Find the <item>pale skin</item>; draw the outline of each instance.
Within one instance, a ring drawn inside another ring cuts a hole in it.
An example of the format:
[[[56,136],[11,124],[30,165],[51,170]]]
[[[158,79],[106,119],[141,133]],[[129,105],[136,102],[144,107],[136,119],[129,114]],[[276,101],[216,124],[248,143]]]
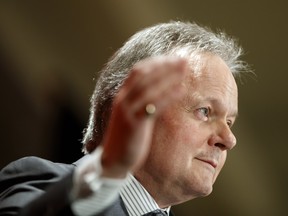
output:
[[[236,139],[231,130],[232,126],[236,120],[238,104],[238,94],[236,82],[228,67],[220,57],[206,53],[199,55],[196,62],[194,56],[182,57],[158,57],[145,60],[135,65],[116,98],[113,105],[113,111],[103,143],[104,147],[102,162],[104,170],[103,175],[108,177],[119,178],[126,176],[127,172],[132,171],[135,176],[152,196],[160,207],[165,207],[181,203],[192,199],[210,194],[214,183],[225,162],[228,150],[232,149],[236,144]],[[149,118],[145,114],[145,106],[149,103],[153,103],[157,108],[156,114]]]

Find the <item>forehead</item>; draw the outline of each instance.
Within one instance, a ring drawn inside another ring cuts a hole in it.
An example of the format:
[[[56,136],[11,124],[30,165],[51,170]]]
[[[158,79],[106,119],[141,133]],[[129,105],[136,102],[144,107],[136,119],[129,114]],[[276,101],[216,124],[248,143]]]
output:
[[[196,99],[202,100],[213,101],[213,103],[221,105],[226,107],[234,112],[237,112],[238,102],[238,91],[236,83],[234,78],[230,70],[224,61],[220,57],[210,54],[202,54],[197,56],[198,57],[192,56],[190,59],[190,63],[191,73],[188,74],[186,85],[188,86],[188,94]]]

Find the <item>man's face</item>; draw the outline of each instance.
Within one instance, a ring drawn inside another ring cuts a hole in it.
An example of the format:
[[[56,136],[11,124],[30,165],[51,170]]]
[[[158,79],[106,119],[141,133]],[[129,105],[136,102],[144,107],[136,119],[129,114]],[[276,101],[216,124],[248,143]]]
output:
[[[230,129],[236,119],[238,103],[238,97],[237,86],[233,77],[229,69],[222,59],[216,56],[207,54],[202,54],[198,60],[191,63],[191,71],[185,80],[184,86],[187,91],[187,96],[181,101],[167,108],[157,121],[155,127],[151,149],[151,151],[146,162],[136,175],[139,180],[160,205],[165,205],[165,200],[159,201],[160,197],[164,192],[168,205],[170,200],[174,200],[174,204],[186,201],[194,198],[209,195],[212,191],[212,187],[225,162],[228,150],[232,149],[236,143],[236,139]]]

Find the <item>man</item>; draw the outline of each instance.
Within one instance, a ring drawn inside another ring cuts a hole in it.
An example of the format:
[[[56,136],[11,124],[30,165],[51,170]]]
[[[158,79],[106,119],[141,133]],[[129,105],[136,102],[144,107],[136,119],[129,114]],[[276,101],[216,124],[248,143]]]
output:
[[[243,51],[233,40],[223,33],[214,33],[210,30],[193,23],[171,22],[153,26],[139,32],[130,38],[113,56],[101,72],[91,102],[91,113],[89,123],[83,140],[84,152],[89,154],[73,165],[56,164],[36,157],[24,158],[12,163],[1,171],[1,197],[0,212],[4,215],[17,215],[20,210],[22,215],[174,215],[170,210],[171,206],[199,197],[208,196],[212,191],[213,185],[226,160],[227,152],[236,145],[236,139],[230,130],[237,117],[238,99],[237,86],[234,77],[242,71],[247,71],[247,65],[239,59]]]

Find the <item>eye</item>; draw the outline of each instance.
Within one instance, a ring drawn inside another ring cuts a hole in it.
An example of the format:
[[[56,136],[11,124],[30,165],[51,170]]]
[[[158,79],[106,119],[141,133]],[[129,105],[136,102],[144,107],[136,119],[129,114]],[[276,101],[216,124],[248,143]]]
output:
[[[201,112],[205,117],[208,117],[209,113],[209,108],[205,107],[200,108],[198,109],[200,113]]]
[[[227,124],[229,127],[230,129],[231,127],[232,129],[233,123],[230,119],[229,121],[228,119]]]
[[[196,114],[195,114],[200,120],[207,121],[210,113],[210,109],[207,107],[202,107],[197,109],[196,110]]]

